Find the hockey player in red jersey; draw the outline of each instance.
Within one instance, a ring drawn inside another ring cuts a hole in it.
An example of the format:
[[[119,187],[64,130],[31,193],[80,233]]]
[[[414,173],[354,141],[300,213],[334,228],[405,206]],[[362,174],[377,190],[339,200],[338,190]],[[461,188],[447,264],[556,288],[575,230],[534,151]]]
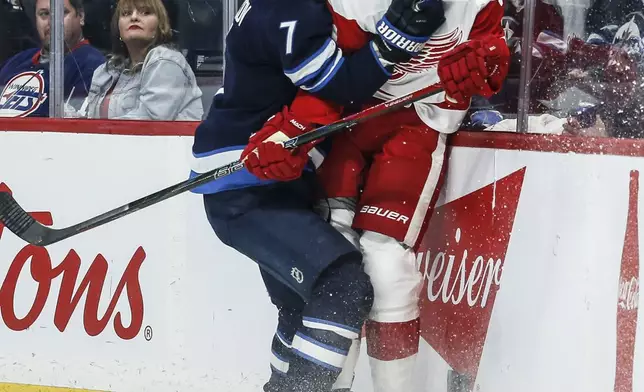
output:
[[[446,137],[458,129],[473,95],[490,96],[499,91],[507,73],[510,54],[504,39],[501,23],[503,8],[501,0],[445,0],[445,21],[425,45],[421,56],[396,66],[393,76],[375,95],[375,99],[391,99],[431,85],[442,86],[445,93],[357,126],[351,131],[334,138],[332,149],[318,172],[326,195],[320,206],[326,208],[330,222],[362,251],[364,265],[374,288],[374,302],[366,327],[367,348],[376,392],[399,392],[413,390],[413,372],[419,344],[419,296],[423,278],[416,266],[415,248],[419,244],[436,201],[446,168]],[[338,45],[346,50],[360,48],[373,34],[389,27],[378,22],[389,5],[389,0],[368,0],[362,1],[328,0],[334,16]],[[270,154],[248,166],[251,172],[263,178],[290,180],[302,170],[306,161],[305,151],[285,151],[279,144],[272,147]],[[351,383],[352,370],[346,368],[335,386],[346,387]],[[314,122],[304,113],[292,113],[297,123],[307,128]],[[281,127],[273,122],[270,127]],[[356,340],[353,350],[360,344]]]
[[[446,136],[457,130],[467,110],[472,95],[490,96],[500,90],[509,66],[509,55],[501,25],[503,5],[496,1],[445,1],[446,21],[426,44],[423,55],[397,67],[391,79],[375,96],[381,99],[391,99],[433,84],[442,85],[447,95],[426,101],[359,126],[335,139],[332,150],[319,171],[329,201],[321,203],[328,206],[332,223],[362,249],[365,267],[374,288],[374,303],[366,327],[366,338],[375,392],[409,391],[413,389],[413,373],[419,344],[420,328],[418,301],[423,278],[416,266],[415,250],[423,236],[426,225],[437,199],[446,168]],[[330,0],[338,28],[338,41],[342,46],[346,31],[357,31],[356,26],[373,33],[375,21],[359,17],[363,14],[350,3]],[[366,15],[378,15],[386,0],[372,0],[375,12]],[[343,377],[352,375],[345,370]]]

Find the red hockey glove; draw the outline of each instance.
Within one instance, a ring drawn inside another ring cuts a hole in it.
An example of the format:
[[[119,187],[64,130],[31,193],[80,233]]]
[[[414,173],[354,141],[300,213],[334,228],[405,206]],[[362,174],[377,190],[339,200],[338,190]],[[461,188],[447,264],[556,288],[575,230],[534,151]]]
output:
[[[508,71],[510,55],[505,39],[495,37],[482,40],[468,41],[459,45],[451,51],[442,56],[438,64],[438,75],[448,97],[460,103],[466,102],[474,95],[479,95],[488,98],[500,90]]]
[[[242,153],[241,159],[245,161],[246,168],[257,177],[264,180],[291,181],[300,177],[309,160],[309,153],[322,139],[311,142],[292,150],[284,148],[282,142],[310,131],[320,124],[326,124],[336,121],[339,117],[340,110],[310,95],[303,93],[297,96],[290,108],[286,107],[266,122],[262,129],[251,136],[248,144]]]

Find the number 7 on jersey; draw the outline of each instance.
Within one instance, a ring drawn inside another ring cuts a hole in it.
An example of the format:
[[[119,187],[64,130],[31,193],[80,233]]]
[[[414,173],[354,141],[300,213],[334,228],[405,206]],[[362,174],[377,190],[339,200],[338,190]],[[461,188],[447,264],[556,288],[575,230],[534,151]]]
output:
[[[297,20],[294,20],[290,21],[286,21],[281,23],[280,25],[280,29],[284,29],[285,28],[287,29],[286,46],[286,54],[292,54],[293,37],[297,22]]]

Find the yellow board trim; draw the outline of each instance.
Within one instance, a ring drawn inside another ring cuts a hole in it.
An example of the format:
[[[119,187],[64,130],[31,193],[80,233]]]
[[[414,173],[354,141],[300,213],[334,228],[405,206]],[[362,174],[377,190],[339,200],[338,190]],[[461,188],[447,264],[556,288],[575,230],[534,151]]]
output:
[[[99,391],[90,390],[84,389],[79,389],[63,387],[55,387],[23,384],[0,383],[0,392],[101,392]]]

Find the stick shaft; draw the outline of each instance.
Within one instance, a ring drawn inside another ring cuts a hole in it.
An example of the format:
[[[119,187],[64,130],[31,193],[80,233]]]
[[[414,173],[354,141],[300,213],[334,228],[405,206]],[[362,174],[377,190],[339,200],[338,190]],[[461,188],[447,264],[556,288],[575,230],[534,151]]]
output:
[[[230,163],[161,190],[95,217],[72,227],[79,233],[102,225],[134,212],[195,188],[211,181],[217,180],[242,169],[244,165],[241,161],[237,160]],[[434,86],[430,86],[401,97],[386,101],[344,118],[334,123],[319,128],[284,142],[286,148],[294,148],[318,139],[334,134],[338,132],[400,108],[412,103],[439,93],[443,90]]]

